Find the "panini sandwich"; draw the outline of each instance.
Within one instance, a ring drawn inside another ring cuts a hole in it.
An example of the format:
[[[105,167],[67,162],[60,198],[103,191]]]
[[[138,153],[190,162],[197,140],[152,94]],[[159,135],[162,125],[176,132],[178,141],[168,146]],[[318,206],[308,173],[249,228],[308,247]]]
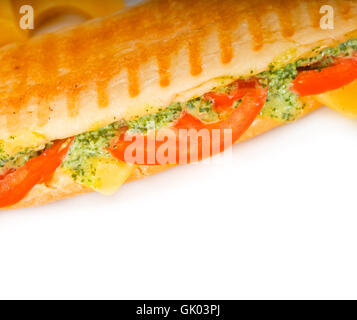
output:
[[[328,1],[334,11],[334,29],[323,30],[320,25],[322,1],[316,0],[269,1],[257,0],[155,0],[125,9],[109,17],[94,20],[73,28],[37,37],[25,42],[4,47],[0,51],[0,208],[16,208],[38,205],[94,190],[106,194],[113,194],[123,183],[153,174],[177,164],[198,160],[222,151],[233,143],[253,137],[275,127],[298,119],[320,106],[320,102],[327,103],[351,116],[356,116],[356,100],[351,99],[339,105],[333,99],[341,88],[350,88],[348,92],[354,92],[357,75],[357,1]],[[206,153],[201,150],[202,142],[186,143],[186,153],[178,155],[174,152],[169,161],[161,161],[153,152],[163,147],[167,140],[157,138],[157,133],[169,131],[171,146],[179,146],[180,130],[206,130],[208,139],[212,140],[215,131],[230,131],[230,143],[221,142],[217,148],[210,147]],[[135,155],[143,154],[141,161],[126,157],[131,144],[140,138],[142,143],[136,145]]]

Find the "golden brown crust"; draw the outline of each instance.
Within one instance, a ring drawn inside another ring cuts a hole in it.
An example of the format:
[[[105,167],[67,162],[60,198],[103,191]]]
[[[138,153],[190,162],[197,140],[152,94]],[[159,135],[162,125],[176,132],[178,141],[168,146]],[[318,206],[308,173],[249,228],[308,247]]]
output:
[[[182,93],[190,90],[191,95],[200,95],[214,79],[224,76],[236,77],[264,71],[270,63],[284,55],[294,59],[299,56],[311,53],[311,49],[317,45],[333,45],[348,38],[347,34],[356,30],[357,2],[342,0],[329,1],[335,8],[335,30],[323,30],[318,26],[319,11],[321,0],[296,0],[288,1],[266,0],[153,0],[132,8],[127,8],[110,17],[95,20],[71,29],[52,34],[40,36],[22,44],[12,45],[0,49],[0,139],[6,140],[10,137],[30,133],[42,134],[44,140],[52,140],[75,135],[110,123],[116,120],[154,111],[181,97]]]
[[[46,184],[38,185],[28,194],[26,198],[10,209],[15,209],[36,206],[86,193],[92,192],[92,190],[74,182],[70,176],[58,169],[50,183]],[[284,124],[271,119],[258,118],[241,138],[238,142],[241,142],[259,135],[282,124]],[[172,165],[164,165],[160,166],[150,165],[142,165],[136,167],[136,168],[127,182],[135,181],[166,170],[174,166]],[[304,115],[306,115],[320,106],[321,105],[311,98],[304,98],[306,105]]]

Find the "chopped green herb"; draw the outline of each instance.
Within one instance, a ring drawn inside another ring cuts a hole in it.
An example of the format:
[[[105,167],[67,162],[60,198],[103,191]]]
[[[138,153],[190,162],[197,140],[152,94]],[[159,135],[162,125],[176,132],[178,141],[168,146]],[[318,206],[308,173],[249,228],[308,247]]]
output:
[[[95,175],[95,168],[92,161],[95,158],[112,157],[106,149],[109,146],[110,142],[115,136],[119,129],[124,124],[121,122],[115,122],[115,123],[95,131],[84,133],[76,136],[70,148],[67,156],[62,165],[63,168],[70,171],[74,180],[85,185],[90,185],[94,182],[92,180]]]

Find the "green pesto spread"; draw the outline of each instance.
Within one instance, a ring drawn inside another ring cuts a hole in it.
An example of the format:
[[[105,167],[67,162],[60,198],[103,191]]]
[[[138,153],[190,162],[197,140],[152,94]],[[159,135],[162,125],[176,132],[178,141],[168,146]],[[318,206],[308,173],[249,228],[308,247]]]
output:
[[[159,110],[157,113],[149,114],[136,119],[129,120],[125,124],[130,132],[138,132],[146,134],[148,131],[161,128],[166,127],[173,122],[178,119],[184,110],[196,117],[200,118],[204,122],[214,122],[220,120],[220,116],[219,113],[215,112],[213,108],[213,103],[209,100],[205,99],[202,97],[197,97],[186,102],[182,103],[177,102],[170,104],[167,108]]]
[[[265,116],[276,119],[280,121],[288,121],[296,119],[300,114],[303,108],[303,105],[296,94],[290,90],[291,83],[297,76],[298,72],[295,64],[290,64],[284,67],[274,70],[272,67],[267,71],[257,76],[266,80],[268,87],[267,101],[261,111],[261,116]]]
[[[96,182],[92,181],[96,174],[96,168],[93,164],[93,159],[104,158],[111,158],[110,153],[105,149],[109,146],[110,142],[115,136],[122,124],[121,122],[116,122],[98,130],[84,133],[76,136],[70,148],[67,156],[61,167],[71,173],[73,179],[78,182],[88,186],[92,185]]]
[[[47,148],[50,144],[41,146],[37,148],[27,148],[23,150],[12,155],[8,155],[3,149],[3,148],[0,142],[0,169],[5,168],[18,168],[24,165],[30,159],[40,155],[43,150]]]
[[[219,114],[213,110],[213,105],[211,101],[203,98],[204,97],[198,97],[189,101],[184,105],[184,109],[186,109],[189,113],[205,122],[214,122],[219,120]]]
[[[183,109],[181,103],[172,103],[166,108],[156,113],[151,114],[140,117],[141,118],[131,120],[126,123],[130,131],[134,132],[138,132],[147,133],[148,130],[158,129],[162,128],[166,126],[170,123],[178,119]]]
[[[352,56],[355,51],[357,51],[357,39],[352,39],[342,43],[336,47],[330,48],[326,48],[321,50],[321,47],[312,48],[312,52],[317,54],[311,57],[305,58],[300,59],[295,63],[298,68],[303,67],[309,65],[314,65],[315,63],[324,62],[330,63],[333,62],[334,58],[340,56],[349,57],[347,56]],[[326,66],[328,65],[323,65]]]

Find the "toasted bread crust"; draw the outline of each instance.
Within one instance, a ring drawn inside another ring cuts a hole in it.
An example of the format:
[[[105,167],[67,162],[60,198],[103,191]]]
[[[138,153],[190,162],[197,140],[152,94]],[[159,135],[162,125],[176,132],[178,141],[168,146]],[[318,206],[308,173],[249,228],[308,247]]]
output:
[[[182,100],[182,94],[189,92],[190,96],[200,95],[216,84],[215,80],[225,76],[237,77],[256,73],[266,70],[269,64],[282,56],[292,59],[311,53],[311,49],[319,45],[332,45],[345,40],[357,29],[357,2],[344,0],[328,1],[335,7],[335,29],[323,30],[319,27],[320,7],[325,2],[318,0],[293,0],[289,1],[269,0],[152,0],[131,8],[125,9],[110,17],[95,20],[70,29],[33,38],[29,41],[0,49],[0,140],[6,140],[10,137],[31,133],[41,136],[44,142],[76,135],[109,124],[116,120],[153,112],[175,100]]]
[[[31,192],[20,202],[9,209],[16,209],[42,205],[51,202],[91,192],[93,191],[73,181],[71,177],[60,169],[58,169],[53,178],[49,183],[35,186]],[[283,123],[267,118],[257,118],[253,124],[241,138],[238,142],[242,142],[259,135],[283,124]],[[137,167],[129,178],[127,182],[138,180],[166,170],[174,166],[172,165],[141,165]],[[311,98],[305,98],[306,107],[303,115],[305,115],[318,108],[321,105]]]

